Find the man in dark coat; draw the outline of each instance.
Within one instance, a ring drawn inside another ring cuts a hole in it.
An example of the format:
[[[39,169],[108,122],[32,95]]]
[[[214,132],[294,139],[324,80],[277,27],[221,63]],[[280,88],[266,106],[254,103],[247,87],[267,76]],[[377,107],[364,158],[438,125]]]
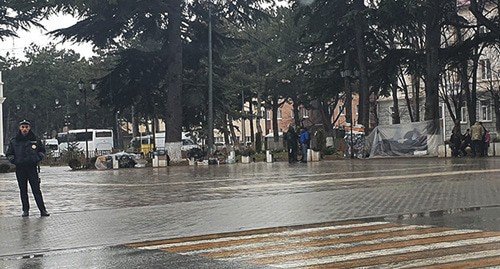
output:
[[[45,217],[50,215],[46,210],[40,186],[40,181],[37,169],[38,162],[42,160],[45,155],[46,151],[44,146],[31,130],[31,125],[29,121],[25,120],[19,122],[19,130],[16,136],[10,140],[6,155],[10,162],[16,166],[16,175],[20,192],[23,213],[22,216],[25,217],[29,216],[29,212],[28,183],[29,183],[38,208],[42,217]]]
[[[298,136],[292,124],[290,124],[286,135],[286,138],[288,150],[288,159],[289,163],[297,162],[298,138]]]

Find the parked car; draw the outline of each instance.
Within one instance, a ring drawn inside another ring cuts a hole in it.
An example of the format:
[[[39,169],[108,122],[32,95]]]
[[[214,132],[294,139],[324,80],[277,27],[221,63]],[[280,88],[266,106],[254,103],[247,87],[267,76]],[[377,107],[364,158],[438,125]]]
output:
[[[188,151],[195,148],[200,149],[202,148],[191,139],[189,138],[183,138],[182,141],[181,151]]]

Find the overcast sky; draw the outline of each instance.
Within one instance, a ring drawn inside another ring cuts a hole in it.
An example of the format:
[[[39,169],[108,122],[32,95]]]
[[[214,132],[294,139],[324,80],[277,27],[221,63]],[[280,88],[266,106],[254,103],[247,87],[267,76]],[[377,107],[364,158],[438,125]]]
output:
[[[46,31],[38,28],[32,28],[29,32],[23,31],[18,32],[19,38],[7,38],[2,43],[0,40],[0,55],[4,56],[9,53],[17,58],[23,58],[24,54],[23,52],[24,48],[29,46],[32,42],[42,47],[47,45],[52,42],[56,44],[60,42],[60,39],[55,39],[45,34],[55,29],[64,28],[73,25],[76,21],[76,19],[68,15],[61,15],[42,22],[42,24],[46,27]],[[57,44],[58,48],[72,49],[79,53],[85,57],[93,56],[92,47],[90,44],[73,44],[69,42]]]

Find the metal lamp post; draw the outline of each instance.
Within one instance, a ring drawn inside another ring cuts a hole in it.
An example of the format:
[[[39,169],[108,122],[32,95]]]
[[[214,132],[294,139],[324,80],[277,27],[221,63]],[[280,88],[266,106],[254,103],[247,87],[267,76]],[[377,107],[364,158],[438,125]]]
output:
[[[78,87],[81,93],[83,93],[84,97],[84,115],[85,131],[86,157],[87,163],[88,161],[89,154],[88,143],[88,117],[87,94],[87,90],[84,86],[84,82],[81,78],[78,83]],[[96,86],[95,82],[91,82],[91,90],[94,91],[96,87]]]
[[[350,83],[351,71],[349,70],[345,70],[341,71],[341,77],[344,78],[344,83],[346,94],[345,102],[344,106],[344,110],[347,110],[345,114],[346,114],[346,122],[349,122],[350,126],[350,159],[354,158],[353,139],[353,125],[352,104],[352,93]]]
[[[341,71],[341,77],[344,78],[344,83],[346,94],[345,109],[347,110],[346,117],[346,122],[349,122],[350,126],[350,143],[351,151],[350,158],[354,158],[353,137],[353,121],[352,104],[353,98],[352,100],[352,95],[351,78],[355,78],[359,76],[359,71],[356,70],[352,71],[348,69],[344,69],[346,70]],[[349,67],[349,63],[347,62],[345,67]]]
[[[208,148],[208,157],[213,153],[214,139],[213,131],[214,127],[213,103],[213,69],[212,64],[213,66],[212,59],[212,12],[211,1],[209,1],[209,15],[208,44],[208,63],[209,67],[208,74],[208,142],[207,140]]]
[[[74,128],[76,129],[78,126],[77,125],[79,117],[78,116],[78,110],[77,108],[77,113],[74,115],[76,116],[75,121]],[[75,102],[76,106],[79,107],[80,105],[80,100],[76,99]]]

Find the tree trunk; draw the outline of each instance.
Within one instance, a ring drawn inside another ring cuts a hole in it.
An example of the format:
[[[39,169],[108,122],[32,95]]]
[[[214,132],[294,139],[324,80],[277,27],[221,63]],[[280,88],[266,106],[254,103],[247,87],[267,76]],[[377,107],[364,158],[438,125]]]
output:
[[[373,92],[370,96],[370,123],[371,123],[373,127],[375,127],[379,125],[378,108],[377,102],[378,98],[378,96],[374,93]]]
[[[331,137],[333,137],[333,132],[332,115],[329,111],[329,107],[328,103],[324,102],[318,102],[320,106],[319,108],[321,112],[321,116],[326,136]]]
[[[353,124],[352,111],[352,89],[350,79],[351,72],[353,72],[351,69],[351,64],[350,53],[347,51],[345,55],[344,64],[344,72],[348,72],[344,75],[344,89],[346,98],[345,99],[344,107],[344,111],[346,123]]]
[[[364,36],[365,20],[363,16],[363,12],[365,9],[364,0],[355,0],[355,8],[357,12],[357,17],[355,25],[355,38],[357,54],[359,70],[360,71],[359,108],[359,117],[358,122],[364,126],[366,130],[369,130],[372,126],[369,125],[369,90],[368,75],[367,62],[365,50],[365,40]]]
[[[402,87],[404,95],[406,105],[408,109],[408,114],[410,118],[410,122],[415,122],[415,120],[414,109],[412,105],[412,101],[409,94],[409,89],[408,84],[407,84],[405,79],[401,80],[403,81]],[[405,75],[402,69],[400,67],[400,76],[402,77],[406,76]]]
[[[426,29],[425,33],[426,37],[426,82],[425,89],[426,93],[425,108],[425,113],[424,120],[435,120],[439,119],[439,99],[438,95],[439,89],[439,81],[440,67],[439,54],[441,30],[439,15],[440,10],[438,1],[430,0],[428,2],[429,6],[426,21]]]
[[[279,106],[278,96],[274,95],[272,97],[272,124],[273,132],[274,142],[279,142],[279,136],[278,121],[277,117]]]
[[[169,22],[167,30],[167,65],[166,88],[167,92],[166,109],[166,146],[171,162],[177,162],[181,161],[181,155],[180,146],[181,148],[182,118],[181,93],[182,89],[182,72],[183,68],[182,61],[182,43],[181,34],[182,12],[182,0],[171,0],[169,4]]]
[[[295,126],[297,128],[299,125],[300,127],[300,117],[299,112],[300,112],[299,108],[300,104],[299,103],[298,98],[294,97],[290,97],[292,98],[293,114]]]
[[[252,100],[250,98],[249,105],[249,111],[250,119],[249,117],[250,123],[250,139],[252,146],[255,143],[254,124],[253,118],[254,120],[253,113],[254,113],[253,108]]]
[[[500,130],[500,95],[498,92],[494,94],[492,94],[493,104],[494,102],[495,116],[496,120],[495,123],[495,127],[497,131]]]
[[[397,95],[397,85],[393,84],[391,86],[393,101],[392,121],[392,124],[400,124],[399,102]]]
[[[226,126],[228,127],[228,131],[224,132],[224,137],[226,145],[227,147],[229,144],[232,139],[233,145],[238,145],[240,140],[236,139],[236,136],[235,127],[232,123],[234,122],[234,118],[230,117],[227,113],[225,117],[226,121]],[[243,138],[243,145],[245,145],[245,141]],[[242,137],[244,136],[243,134]],[[229,134],[230,132],[230,136]]]
[[[256,123],[257,133],[260,133],[260,136],[262,136],[263,132],[261,124],[262,106],[261,94],[263,86],[263,84],[260,80],[258,81],[256,97],[257,102]],[[260,65],[261,64],[257,63],[256,70],[257,76],[260,77]]]
[[[419,122],[420,120],[420,78],[416,75],[412,75],[412,88],[413,92],[414,114],[414,120],[415,122]]]
[[[475,123],[477,115],[476,111],[477,107],[477,89],[476,85],[477,81],[477,72],[479,60],[479,54],[476,49],[474,55],[472,58],[472,87],[470,86],[468,81],[462,81],[462,87],[464,87],[464,91],[466,95],[467,107],[469,118],[469,123],[471,127]],[[467,66],[465,62],[464,70],[466,70]],[[462,71],[466,74],[467,71]]]

